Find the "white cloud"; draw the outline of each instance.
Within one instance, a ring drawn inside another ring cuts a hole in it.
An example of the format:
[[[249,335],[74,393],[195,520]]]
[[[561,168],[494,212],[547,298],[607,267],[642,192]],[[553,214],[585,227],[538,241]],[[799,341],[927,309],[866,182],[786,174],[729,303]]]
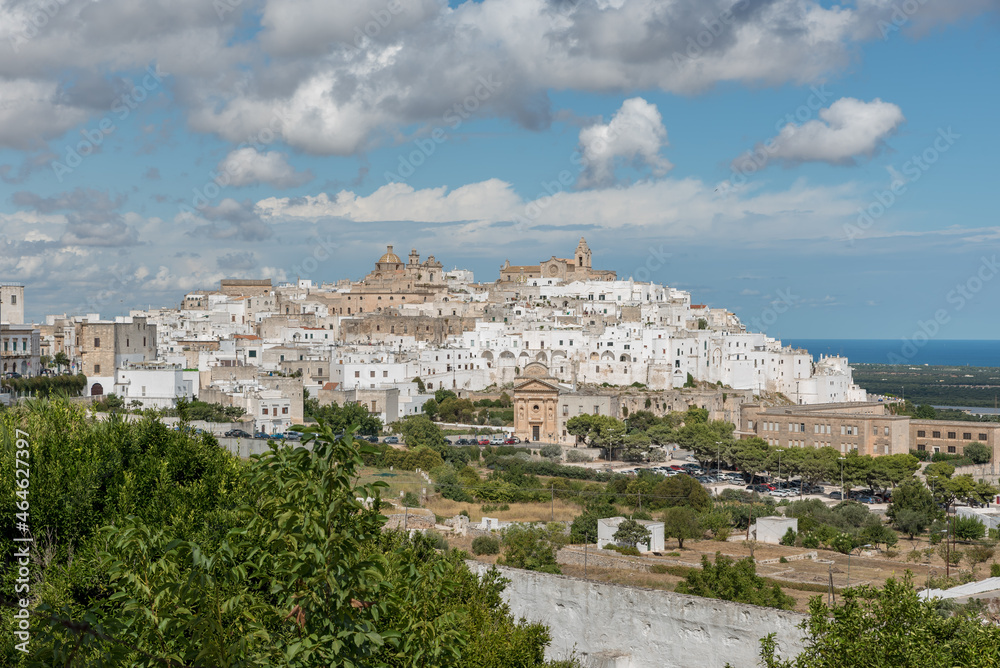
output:
[[[782,128],[778,135],[733,162],[733,169],[740,170],[762,167],[774,161],[782,161],[787,163],[824,162],[835,165],[854,164],[860,157],[870,157],[882,148],[887,137],[894,133],[906,119],[897,105],[877,99],[867,102],[853,98],[841,98],[819,112],[820,119],[811,120],[801,125],[789,123]]]
[[[5,80],[0,77],[0,145],[21,149],[31,148],[42,141],[55,137],[82,122],[88,117],[85,110],[64,104],[60,99],[58,88],[55,83],[37,80],[23,79]]]
[[[527,201],[517,196],[508,183],[495,179],[464,186],[449,192],[444,187],[416,190],[405,184],[387,184],[366,198],[345,190],[331,197],[325,194],[300,198],[269,198],[256,203],[265,221],[284,222],[305,220],[312,222],[339,218],[368,223],[404,221],[450,225],[452,231],[441,237],[488,248],[492,243],[507,243],[530,233],[560,237],[582,227],[613,232],[635,230],[666,237],[693,239],[709,237],[758,243],[767,238],[826,238],[832,230],[840,231],[842,222],[863,203],[863,192],[854,186],[810,187],[801,181],[785,191],[717,197],[712,187],[696,179],[665,179],[618,187],[558,193]],[[512,234],[512,221],[522,221]]]
[[[584,169],[578,180],[578,187],[604,186],[614,183],[616,166],[622,161],[638,167],[647,166],[655,176],[664,176],[673,166],[660,155],[660,150],[667,145],[667,133],[656,105],[649,103],[641,97],[626,99],[608,124],[597,124],[584,128],[579,135],[580,146]]]
[[[324,218],[344,218],[359,222],[398,221],[430,222],[435,223],[472,220],[477,221],[509,217],[521,201],[508,184],[498,179],[489,180],[460,187],[449,192],[445,187],[416,190],[406,183],[391,183],[383,186],[367,197],[359,196],[350,191],[342,191],[331,199],[326,193],[302,198],[267,198],[257,203],[258,210],[262,211],[265,218],[298,218],[312,220]]]
[[[218,165],[218,171],[228,173],[231,177],[230,184],[237,187],[266,183],[278,188],[286,188],[302,185],[314,177],[310,171],[296,172],[292,166],[288,164],[284,155],[276,151],[260,153],[252,146],[231,151]]]

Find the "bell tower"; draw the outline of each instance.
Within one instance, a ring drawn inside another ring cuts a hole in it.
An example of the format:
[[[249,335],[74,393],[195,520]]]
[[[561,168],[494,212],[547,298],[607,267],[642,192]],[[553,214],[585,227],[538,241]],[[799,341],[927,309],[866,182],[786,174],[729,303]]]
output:
[[[579,268],[592,269],[591,258],[591,251],[588,246],[585,238],[581,237],[580,241],[577,247],[574,255],[575,261],[575,265]]]

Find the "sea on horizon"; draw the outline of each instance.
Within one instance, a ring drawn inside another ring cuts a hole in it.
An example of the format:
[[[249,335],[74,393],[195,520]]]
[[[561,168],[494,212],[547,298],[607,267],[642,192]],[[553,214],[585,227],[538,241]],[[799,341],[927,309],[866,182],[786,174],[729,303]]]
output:
[[[1000,367],[1000,340],[936,340],[920,341],[893,339],[782,339],[783,344],[807,350],[817,361],[820,355],[844,355],[852,363],[995,367]]]

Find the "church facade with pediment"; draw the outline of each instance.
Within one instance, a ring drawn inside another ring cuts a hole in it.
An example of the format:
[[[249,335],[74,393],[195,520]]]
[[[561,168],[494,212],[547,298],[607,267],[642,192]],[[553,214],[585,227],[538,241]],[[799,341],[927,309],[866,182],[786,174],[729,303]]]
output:
[[[557,380],[549,375],[548,369],[544,364],[536,362],[527,365],[520,376],[515,379],[513,392],[514,414],[514,435],[526,442],[558,443],[560,431],[557,415],[560,389]]]

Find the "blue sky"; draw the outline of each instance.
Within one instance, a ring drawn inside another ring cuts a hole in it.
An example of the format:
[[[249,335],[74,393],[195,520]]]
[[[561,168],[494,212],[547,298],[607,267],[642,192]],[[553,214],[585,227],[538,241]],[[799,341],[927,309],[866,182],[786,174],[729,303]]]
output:
[[[479,280],[494,280],[501,262],[528,263],[566,254],[586,235],[601,268],[690,290],[694,301],[729,309],[775,336],[903,339],[938,319],[938,338],[994,338],[1000,290],[994,172],[1000,52],[997,0],[828,3],[809,0],[625,0],[440,2],[436,0],[228,0],[228,4],[189,0],[144,3],[142,13],[126,0],[58,5],[0,0],[0,279],[27,284],[29,316],[99,311],[108,317],[132,306],[178,304],[185,291],[215,286],[221,277],[331,280],[361,277],[389,244],[474,270]]]

